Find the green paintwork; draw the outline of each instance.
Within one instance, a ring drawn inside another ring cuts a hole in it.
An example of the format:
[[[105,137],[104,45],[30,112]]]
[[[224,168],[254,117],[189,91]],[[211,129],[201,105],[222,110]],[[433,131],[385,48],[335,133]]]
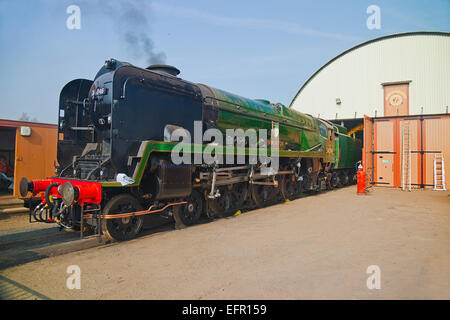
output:
[[[338,133],[339,140],[336,146],[337,156],[337,160],[334,167],[335,169],[354,168],[357,162],[361,160],[362,155],[361,150],[361,141],[350,136],[343,134]]]
[[[233,129],[240,128],[244,130],[251,129],[266,129],[270,131],[274,122],[279,124],[279,132],[280,150],[305,151],[313,150],[318,158],[324,157],[323,141],[319,137],[316,119],[309,115],[304,114],[280,104],[272,105],[266,100],[253,100],[229,93],[225,91],[209,87],[214,94],[206,98],[206,102],[215,103],[219,111],[219,116],[217,126],[224,134],[226,129]]]
[[[336,169],[339,167],[339,145],[340,137],[338,129],[335,124],[334,128],[335,140],[335,162],[333,168]]]
[[[343,126],[337,124],[333,124],[333,126],[336,130],[338,133],[345,134],[345,136],[348,132],[347,128]]]

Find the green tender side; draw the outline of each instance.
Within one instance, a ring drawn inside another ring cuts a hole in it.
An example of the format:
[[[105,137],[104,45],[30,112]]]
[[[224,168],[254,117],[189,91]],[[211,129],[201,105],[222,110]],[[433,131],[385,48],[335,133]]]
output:
[[[361,160],[362,151],[361,140],[355,139],[350,136],[343,134],[338,134],[339,139],[338,146],[339,154],[337,158],[339,160],[335,162],[335,169],[351,169],[355,168],[356,163]]]
[[[345,136],[348,132],[347,128],[343,126],[337,124],[333,124],[333,125],[337,130],[338,133],[345,134]]]

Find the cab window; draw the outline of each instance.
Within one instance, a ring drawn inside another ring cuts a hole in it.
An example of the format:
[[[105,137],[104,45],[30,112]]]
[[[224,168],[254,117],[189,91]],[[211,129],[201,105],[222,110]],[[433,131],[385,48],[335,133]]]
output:
[[[319,125],[320,133],[322,137],[327,138],[327,129],[325,125],[321,123]]]

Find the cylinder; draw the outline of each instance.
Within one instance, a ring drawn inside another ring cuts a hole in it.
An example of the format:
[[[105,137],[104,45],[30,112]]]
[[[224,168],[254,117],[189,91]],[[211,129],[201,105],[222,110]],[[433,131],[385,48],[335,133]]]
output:
[[[357,194],[365,194],[366,192],[365,188],[366,180],[365,182],[366,176],[365,172],[362,167],[361,165],[357,173]]]

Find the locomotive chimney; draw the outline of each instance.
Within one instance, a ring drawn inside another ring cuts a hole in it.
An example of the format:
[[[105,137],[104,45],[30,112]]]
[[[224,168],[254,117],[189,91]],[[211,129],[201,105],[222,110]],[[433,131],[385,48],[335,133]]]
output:
[[[180,72],[180,70],[173,66],[161,64],[155,64],[147,67],[146,69],[154,72],[166,74],[173,76],[177,76]]]

